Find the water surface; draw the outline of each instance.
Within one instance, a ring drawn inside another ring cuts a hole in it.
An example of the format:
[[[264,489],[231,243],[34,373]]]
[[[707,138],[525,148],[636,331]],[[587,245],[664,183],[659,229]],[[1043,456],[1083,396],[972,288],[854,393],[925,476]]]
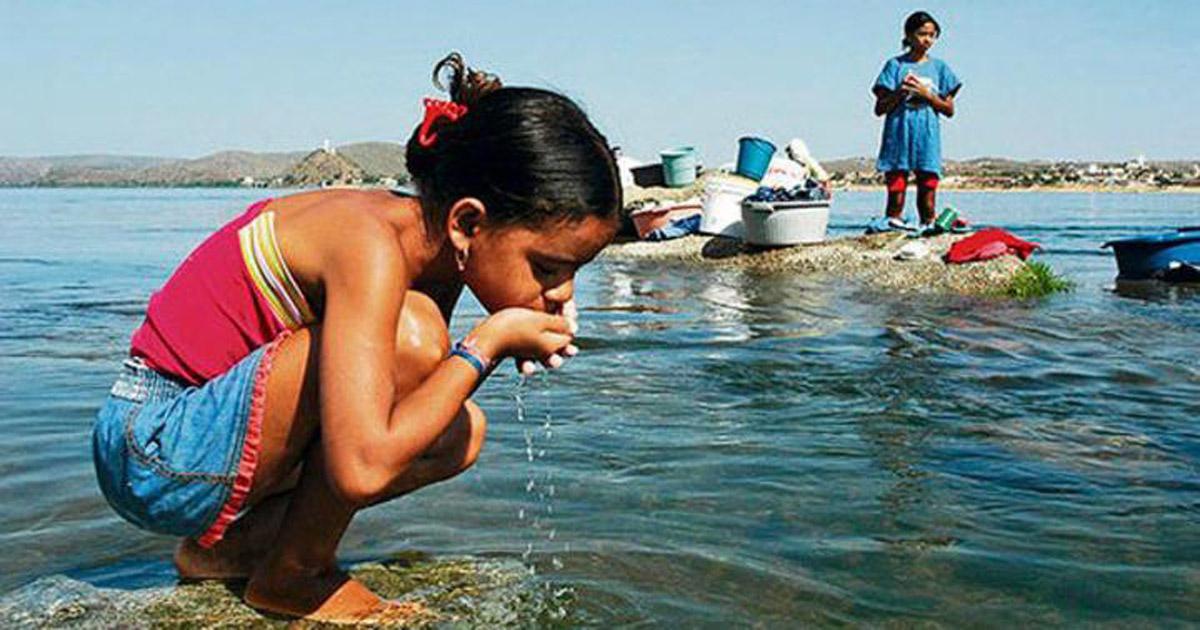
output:
[[[1115,264],[1100,244],[1109,239],[1200,222],[1200,195],[945,193],[941,196],[977,222],[997,224],[1047,246],[1042,258],[1078,284],[1074,293],[1031,302],[887,295],[829,280],[608,261],[585,270],[580,281],[583,355],[566,369],[521,386],[508,374],[493,378],[478,397],[490,416],[489,442],[475,469],[449,482],[359,515],[342,546],[348,560],[373,559],[406,550],[518,559],[552,588],[572,589],[573,623],[709,626],[914,622],[972,624],[1200,622],[1200,343],[1200,294],[1185,290],[1113,291]],[[94,483],[88,439],[92,415],[111,382],[147,298],[188,250],[262,192],[240,190],[0,190],[0,430],[0,533],[5,547],[0,592],[59,572],[107,588],[169,585],[171,540],[129,527],[108,509]],[[853,232],[881,202],[881,194],[843,193],[835,200],[832,231]],[[481,311],[466,299],[454,327],[461,332]]]

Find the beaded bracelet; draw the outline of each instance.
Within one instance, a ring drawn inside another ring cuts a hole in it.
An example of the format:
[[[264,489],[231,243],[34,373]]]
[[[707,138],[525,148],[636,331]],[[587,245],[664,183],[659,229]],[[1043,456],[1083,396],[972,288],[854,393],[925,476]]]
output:
[[[493,367],[491,360],[486,357],[469,339],[465,338],[454,344],[449,356],[457,356],[465,360],[473,366],[478,372],[481,378],[487,375]]]

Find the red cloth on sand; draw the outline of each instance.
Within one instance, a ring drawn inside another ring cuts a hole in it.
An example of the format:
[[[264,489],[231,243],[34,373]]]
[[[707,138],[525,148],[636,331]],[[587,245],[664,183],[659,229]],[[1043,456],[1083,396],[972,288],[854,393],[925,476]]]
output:
[[[986,228],[953,244],[945,257],[946,263],[961,263],[986,260],[1008,254],[1016,255],[1023,260],[1028,258],[1032,251],[1042,247],[1038,244],[1023,240],[1000,228]]]

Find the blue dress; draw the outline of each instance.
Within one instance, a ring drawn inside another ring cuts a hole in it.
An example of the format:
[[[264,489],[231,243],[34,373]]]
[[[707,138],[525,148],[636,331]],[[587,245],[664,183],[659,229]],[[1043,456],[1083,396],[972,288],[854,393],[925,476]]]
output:
[[[926,100],[918,97],[907,100],[888,113],[884,122],[881,145],[876,167],[879,172],[900,171],[926,171],[941,175],[940,116]],[[907,53],[887,60],[873,85],[890,90],[897,90],[908,73],[912,73],[935,90],[942,97],[956,93],[961,86],[961,82],[946,63],[939,59],[930,57],[919,63],[908,61]]]

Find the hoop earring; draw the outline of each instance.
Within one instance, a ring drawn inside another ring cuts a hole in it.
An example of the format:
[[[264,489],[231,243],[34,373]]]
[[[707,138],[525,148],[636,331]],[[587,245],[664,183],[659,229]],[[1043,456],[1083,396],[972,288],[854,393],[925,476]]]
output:
[[[455,255],[455,260],[459,271],[461,272],[465,271],[466,265],[469,258],[469,248],[465,248],[462,250],[456,250]]]

